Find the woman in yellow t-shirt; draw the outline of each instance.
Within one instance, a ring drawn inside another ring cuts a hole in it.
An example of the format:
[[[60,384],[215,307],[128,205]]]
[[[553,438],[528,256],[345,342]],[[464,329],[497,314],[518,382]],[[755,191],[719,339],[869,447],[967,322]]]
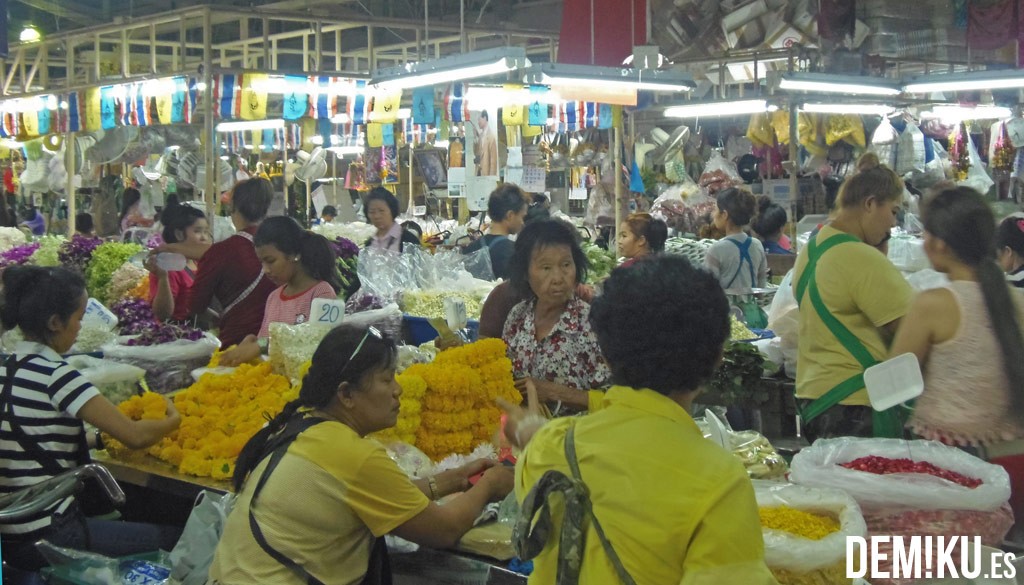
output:
[[[516,495],[521,504],[515,544],[521,558],[535,558],[530,585],[558,583],[672,585],[728,584],[778,585],[764,562],[764,544],[752,486],[741,464],[714,442],[706,440],[688,412],[702,385],[710,379],[720,361],[729,330],[729,304],[716,278],[677,256],[658,256],[612,272],[591,312],[594,331],[612,373],[613,385],[603,397],[602,408],[580,417],[563,417],[544,423],[521,409],[504,403],[509,416],[506,432],[513,444],[523,449],[516,466]],[[636,303],[636,291],[643,289],[645,303]],[[645,324],[642,336],[637,334],[638,323]],[[529,383],[532,405],[536,391]]]
[[[800,310],[797,376],[797,396],[805,431],[809,439],[832,436],[902,436],[902,424],[893,418],[893,411],[874,416],[864,388],[863,375],[866,368],[886,358],[888,346],[909,306],[912,294],[911,288],[896,268],[876,247],[884,243],[896,221],[896,213],[904,192],[903,182],[890,168],[880,164],[876,155],[867,152],[858,162],[858,172],[843,183],[838,196],[834,220],[817,234],[799,254],[794,275],[794,291]]]
[[[238,499],[217,548],[209,576],[218,585],[303,585],[316,582],[340,585],[390,581],[384,534],[392,533],[425,546],[450,547],[470,528],[486,504],[504,498],[512,489],[512,472],[479,460],[416,482],[409,480],[377,442],[365,436],[396,424],[401,388],[395,380],[396,348],[394,342],[373,328],[365,329],[343,326],[331,331],[318,346],[297,400],[288,404],[283,412],[249,441],[238,458],[234,480]],[[466,492],[441,507],[431,501],[458,492]],[[483,472],[482,478],[471,487],[468,478]]]

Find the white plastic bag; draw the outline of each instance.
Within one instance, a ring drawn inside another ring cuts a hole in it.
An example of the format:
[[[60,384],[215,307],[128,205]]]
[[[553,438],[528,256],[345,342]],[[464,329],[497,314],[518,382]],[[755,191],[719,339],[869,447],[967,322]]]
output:
[[[792,461],[790,479],[795,483],[812,487],[845,489],[862,507],[875,506],[891,509],[901,507],[911,509],[994,511],[1007,502],[1010,496],[1009,478],[1005,469],[997,465],[990,464],[959,449],[933,441],[889,439],[845,438],[822,439],[797,454]],[[910,458],[916,461],[926,461],[941,468],[981,480],[982,484],[972,489],[927,474],[900,474],[880,475],[844,468],[839,465],[869,455],[897,459]]]
[[[182,535],[169,556],[172,580],[183,585],[203,585],[207,580],[210,566],[227,518],[234,506],[236,495],[229,493],[221,495],[204,489],[198,496],[184,528]]]
[[[881,122],[872,135],[869,151],[875,152],[882,163],[893,169],[896,164],[896,160],[899,136],[897,132],[886,117],[883,117]]]
[[[995,183],[990,177],[970,136],[968,134],[967,139],[967,144],[969,156],[970,166],[968,170],[967,178],[959,182],[958,185],[972,188],[984,195],[992,188]]]
[[[102,351],[107,359],[136,366],[147,371],[146,379],[150,389],[156,392],[164,393],[188,387],[192,384],[192,371],[207,364],[215,351],[220,347],[220,342],[213,334],[206,333],[203,338],[195,341],[183,340],[149,346],[130,346],[123,344],[131,337],[120,337],[117,342],[103,346]]]
[[[90,356],[79,355],[69,357],[67,360],[84,378],[97,387],[101,394],[116,405],[126,400],[136,393],[138,389],[138,382],[144,378],[146,373],[144,369],[132,365],[95,358]]]
[[[786,484],[780,485],[754,480],[755,494],[759,508],[786,506],[797,510],[831,516],[839,521],[839,530],[819,540],[811,540],[782,531],[762,528],[765,551],[765,564],[772,569],[781,569],[798,573],[806,573],[831,567],[844,562],[846,555],[846,541],[848,537],[866,537],[867,528],[858,504],[852,497],[842,490],[810,488],[805,486]]]

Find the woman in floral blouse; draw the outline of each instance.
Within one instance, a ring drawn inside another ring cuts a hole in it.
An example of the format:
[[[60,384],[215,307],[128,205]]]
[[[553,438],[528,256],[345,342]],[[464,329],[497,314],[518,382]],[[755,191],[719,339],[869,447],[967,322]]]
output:
[[[526,299],[513,308],[506,321],[502,337],[507,344],[518,388],[525,394],[527,381],[532,381],[537,389],[540,400],[579,410],[588,408],[590,390],[603,387],[610,377],[610,371],[602,356],[589,321],[590,306],[575,295],[576,287],[586,276],[588,262],[571,227],[558,220],[545,220],[528,224],[519,235],[509,269],[511,285]]]

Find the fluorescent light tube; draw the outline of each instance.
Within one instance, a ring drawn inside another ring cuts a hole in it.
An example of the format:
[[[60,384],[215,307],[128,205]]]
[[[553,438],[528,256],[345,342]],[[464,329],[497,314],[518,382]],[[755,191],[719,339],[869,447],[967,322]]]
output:
[[[691,91],[696,85],[689,74],[672,71],[647,70],[579,65],[569,65],[545,63],[536,66],[526,74],[529,83],[557,86],[591,87],[596,89],[670,91]]]
[[[1011,117],[1012,113],[1009,108],[996,106],[984,106],[968,107],[953,105],[935,105],[931,111],[922,113],[922,117],[932,117],[947,121],[958,122],[965,120],[1000,119]]]
[[[983,71],[954,74],[924,76],[912,79],[903,87],[907,93],[926,93],[952,91],[964,91],[1024,88],[1024,72],[1013,70],[999,70],[995,71]]]
[[[529,65],[525,50],[518,47],[505,47],[450,56],[434,60],[407,64],[401,67],[377,71],[370,82],[374,87],[389,91],[427,86],[455,81],[460,81],[502,74]]]
[[[897,95],[901,93],[900,89],[887,80],[879,78],[804,73],[784,75],[779,86],[782,90],[863,95]]]
[[[331,122],[335,124],[348,124],[351,120],[347,113],[340,113],[331,118]]]
[[[358,154],[362,153],[365,149],[363,147],[355,146],[333,146],[326,149],[327,150],[334,153],[340,157],[345,155]]]
[[[249,130],[254,130],[277,129],[286,127],[284,119],[270,119],[272,120],[249,121],[227,122],[220,122],[215,128],[217,132],[235,132]]]
[[[842,104],[820,103],[805,103],[799,108],[803,111],[813,113],[849,114],[860,115],[872,115],[885,116],[890,114],[896,110],[893,107],[879,104]]]
[[[683,118],[724,116],[760,113],[768,111],[768,106],[765,100],[742,100],[740,101],[718,102],[711,102],[669,107],[665,109],[664,114],[667,117]]]

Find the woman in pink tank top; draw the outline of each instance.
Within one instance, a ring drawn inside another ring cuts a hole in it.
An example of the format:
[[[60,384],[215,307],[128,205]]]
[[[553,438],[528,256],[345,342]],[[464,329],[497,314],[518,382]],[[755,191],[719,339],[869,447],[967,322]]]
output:
[[[1021,326],[1024,321],[1024,300],[1007,282],[996,260],[996,219],[984,198],[971,188],[957,187],[939,192],[924,206],[925,250],[935,269],[949,276],[950,285],[923,292],[915,299],[893,342],[892,356],[913,352],[921,363],[925,382],[925,392],[919,397],[908,426],[920,437],[966,448],[1008,469],[1013,489],[1012,502],[1017,518],[1024,518],[1024,339]]]

